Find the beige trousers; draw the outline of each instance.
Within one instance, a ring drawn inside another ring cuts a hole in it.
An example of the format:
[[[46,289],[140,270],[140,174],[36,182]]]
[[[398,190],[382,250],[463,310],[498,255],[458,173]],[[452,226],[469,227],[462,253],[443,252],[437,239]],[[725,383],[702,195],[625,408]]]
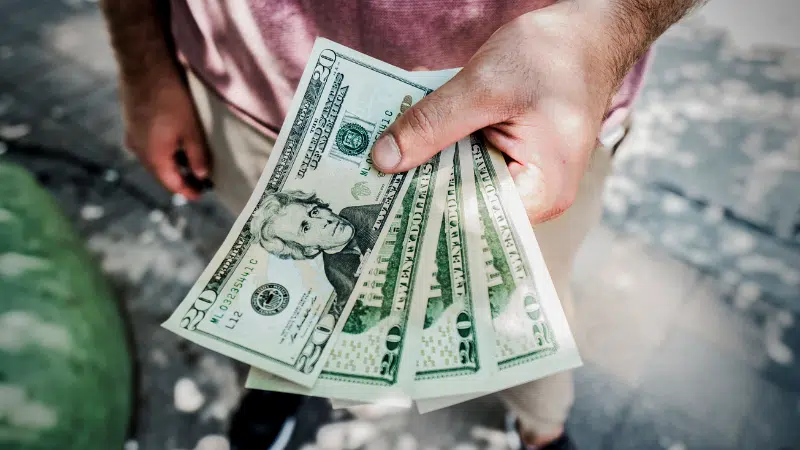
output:
[[[234,214],[238,214],[246,203],[267,161],[274,142],[237,117],[203,84],[190,73],[188,77],[191,91],[210,147],[212,162],[212,177],[217,195]],[[607,147],[601,147],[594,153],[577,197],[571,208],[559,217],[534,228],[547,265],[571,327],[575,330],[572,295],[569,286],[572,264],[580,245],[590,228],[599,221],[602,209],[602,189],[611,165],[611,153]],[[562,427],[574,400],[572,375],[569,371],[502,391],[499,395],[517,416],[522,429],[537,434],[550,434]]]

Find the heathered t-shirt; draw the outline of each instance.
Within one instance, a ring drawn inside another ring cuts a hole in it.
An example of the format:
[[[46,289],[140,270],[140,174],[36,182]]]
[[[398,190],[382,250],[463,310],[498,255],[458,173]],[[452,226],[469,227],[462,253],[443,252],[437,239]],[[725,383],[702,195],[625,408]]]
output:
[[[553,4],[555,0],[211,0],[172,0],[171,26],[179,57],[199,78],[228,104],[234,112],[272,137],[277,136],[317,37],[324,37],[391,64],[408,70],[421,66],[433,70],[462,67],[495,30],[521,14]],[[649,52],[629,73],[612,103],[605,129],[618,125],[624,119],[641,86],[648,61]]]

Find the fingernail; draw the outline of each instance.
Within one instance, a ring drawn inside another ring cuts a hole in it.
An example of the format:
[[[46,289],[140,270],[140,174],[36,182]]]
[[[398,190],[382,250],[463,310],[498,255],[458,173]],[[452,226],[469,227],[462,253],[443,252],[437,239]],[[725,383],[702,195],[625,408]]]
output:
[[[374,145],[372,153],[373,162],[376,167],[381,170],[388,170],[393,168],[399,164],[401,160],[401,155],[394,138],[389,133],[379,139]]]

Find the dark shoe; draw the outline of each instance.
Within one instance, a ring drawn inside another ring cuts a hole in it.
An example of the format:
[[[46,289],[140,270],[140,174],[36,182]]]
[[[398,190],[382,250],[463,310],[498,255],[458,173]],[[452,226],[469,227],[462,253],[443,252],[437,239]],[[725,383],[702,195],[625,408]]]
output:
[[[299,395],[257,390],[247,390],[232,418],[228,435],[232,450],[283,450],[291,439],[296,423],[296,415],[305,397]]]
[[[527,446],[523,443],[518,430],[518,423],[516,419],[513,415],[509,414],[506,417],[506,430],[509,447],[513,450],[577,450],[577,448],[566,432],[566,431],[557,439],[544,446],[538,447]]]
[[[577,448],[573,442],[565,431],[559,438],[543,447],[538,447],[537,450],[577,450]]]

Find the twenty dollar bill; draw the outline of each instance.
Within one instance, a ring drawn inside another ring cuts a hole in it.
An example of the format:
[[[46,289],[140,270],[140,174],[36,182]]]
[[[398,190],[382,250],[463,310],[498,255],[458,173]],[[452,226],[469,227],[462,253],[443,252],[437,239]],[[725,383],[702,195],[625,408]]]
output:
[[[488,148],[481,136],[473,135],[461,145],[469,150],[460,153],[461,169],[474,171],[464,175],[464,189],[475,193],[478,207],[477,220],[470,221],[471,235],[483,248],[484,276],[478,282],[482,285],[479,290],[489,298],[494,335],[495,372],[485,386],[484,391],[495,392],[580,366],[581,362],[576,346],[532,228],[528,224],[527,216],[503,157],[497,150]],[[424,413],[459,403],[484,395],[481,391],[467,394],[417,400],[418,411]]]
[[[465,171],[461,166],[459,154],[470,150],[463,140],[456,147],[457,154],[446,190],[442,219],[428,230],[431,234],[438,237],[435,254],[426,255],[429,277],[428,290],[422,328],[419,335],[420,349],[416,362],[416,374],[410,389],[411,398],[417,399],[483,391],[495,369],[494,340],[488,296],[480,290],[484,283],[475,284],[474,278],[484,276],[484,265],[481,259],[482,243],[469,233],[468,223],[477,218],[477,201],[474,189],[465,189],[464,176],[472,177],[471,164]]]
[[[403,112],[432,90],[404,76],[406,72],[321,38],[316,43],[266,167],[252,195],[218,252],[180,305],[163,326],[189,340],[250,365],[292,380],[299,385],[310,386],[316,381],[355,302],[352,293],[375,256],[373,249],[377,241],[388,233],[390,223],[414,172],[386,176],[372,168],[369,151],[377,137]]]
[[[433,253],[437,239],[428,232],[432,219],[441,218],[442,204],[437,199],[446,186],[455,152],[452,147],[420,166],[411,180],[397,215],[391,223],[386,237],[380,241],[375,263],[367,269],[368,273],[355,289],[355,304],[317,382],[310,389],[266,372],[252,369],[245,385],[249,388],[286,392],[364,402],[389,401],[406,397],[403,387],[412,380],[422,326],[420,312],[425,306],[417,299],[419,291],[426,292],[425,256]]]

